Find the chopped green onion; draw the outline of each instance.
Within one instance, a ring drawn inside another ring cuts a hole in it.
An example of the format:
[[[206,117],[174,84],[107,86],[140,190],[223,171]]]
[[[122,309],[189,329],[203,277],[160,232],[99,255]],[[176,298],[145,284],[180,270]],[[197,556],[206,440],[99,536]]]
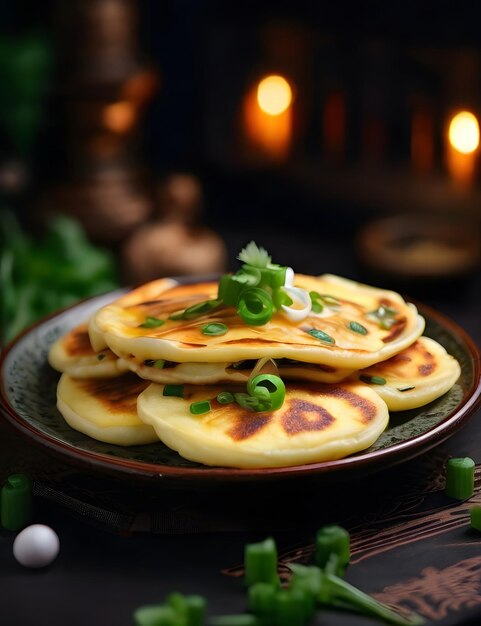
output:
[[[220,336],[224,335],[228,332],[229,328],[225,324],[221,323],[210,323],[203,326],[201,329],[202,334],[209,336]]]
[[[203,315],[205,315],[222,305],[222,301],[216,299],[214,300],[209,300],[199,303],[187,308],[183,311],[178,312],[170,315],[170,320],[187,320],[194,319]]]
[[[107,354],[101,353],[97,355],[97,359],[100,361],[104,359],[107,356],[105,355]]]
[[[277,310],[283,306],[290,306],[293,304],[293,300],[290,297],[286,292],[282,286],[273,290],[272,298],[273,298],[274,305]]]
[[[270,410],[270,400],[262,401],[259,397],[255,397],[250,395],[246,393],[234,393],[234,399],[237,404],[243,408],[244,408],[258,412],[262,412]]]
[[[326,567],[332,554],[337,557],[337,562],[336,573],[342,573],[350,560],[350,540],[349,533],[342,527],[335,525],[331,525],[320,528],[316,534],[315,551],[315,560],[317,565],[322,568]]]
[[[274,614],[276,599],[276,595],[278,590],[276,586],[270,583],[259,582],[250,586],[248,590],[248,604],[249,610],[257,616],[263,621],[271,622]]]
[[[222,301],[227,306],[236,306],[241,294],[246,288],[258,285],[258,276],[257,278],[252,274],[238,274],[234,275],[228,274],[224,274],[219,281],[218,294],[218,299]]]
[[[453,458],[449,459],[446,468],[446,481],[445,492],[447,496],[460,500],[464,500],[470,498],[474,492],[474,474],[475,464],[472,458],[467,457],[463,458]]]
[[[163,396],[173,396],[183,398],[184,394],[184,385],[172,385],[168,384],[164,386],[163,391]]]
[[[185,623],[177,612],[171,606],[159,605],[148,605],[138,608],[133,615],[134,624],[137,626],[181,626]]]
[[[310,291],[309,294],[311,301],[311,311],[315,313],[320,313],[323,311],[324,307],[321,296],[318,292],[312,291]]]
[[[415,389],[415,386],[404,386],[406,387],[398,388],[399,393],[400,392],[405,392],[410,390]]]
[[[328,573],[324,573],[323,580],[323,586],[318,597],[319,601],[329,606],[347,608],[371,616],[375,616],[397,626],[419,626],[424,623],[424,619],[414,613],[410,618],[406,618],[394,612],[391,608],[368,595],[334,574]]]
[[[172,607],[183,620],[183,626],[204,626],[205,622],[206,605],[206,601],[204,597],[199,595],[185,595],[178,593],[172,593],[167,597],[166,602],[168,606]]]
[[[322,583],[322,571],[319,567],[311,565],[310,566],[294,563],[288,564],[292,572],[291,582],[291,586],[295,587],[299,586],[308,589],[316,598],[321,591]]]
[[[312,329],[305,331],[313,337],[323,342],[330,344],[335,344],[335,339],[323,331],[318,329]]]
[[[276,600],[274,618],[274,623],[278,626],[304,626],[307,617],[305,607],[304,593],[297,589],[280,589],[276,596]]]
[[[359,379],[363,382],[369,384],[381,385],[385,385],[386,383],[386,379],[382,377],[378,376],[359,375]]]
[[[267,374],[260,374],[251,379],[248,380],[247,387],[248,393],[252,396],[257,397],[263,402],[268,401],[270,405],[269,410],[276,410],[282,407],[285,399],[286,391],[285,385],[279,376]],[[266,396],[266,391],[268,395]]]
[[[195,415],[199,415],[207,413],[211,410],[211,405],[209,400],[201,400],[203,401],[199,401],[191,403],[190,408],[190,413]]]
[[[163,369],[165,364],[165,360],[163,359],[158,359],[154,361],[153,365],[154,367],[159,369]]]
[[[359,334],[366,335],[368,334],[368,330],[362,325],[359,323],[355,321],[351,321],[348,325],[349,329]]]
[[[165,320],[160,319],[155,317],[147,316],[145,320],[142,324],[139,325],[139,327],[144,328],[156,328],[165,324]]]
[[[240,614],[238,615],[229,615],[217,616],[210,619],[210,626],[263,626],[262,622],[254,615],[246,614]]]
[[[279,585],[279,577],[277,571],[278,561],[276,544],[272,538],[268,538],[261,542],[249,544],[245,546],[244,560],[245,578],[246,585],[249,586],[260,582]]]
[[[481,531],[481,506],[477,505],[479,506],[474,506],[470,508],[470,519],[471,527],[476,530]]]
[[[287,267],[275,265],[271,265],[267,268],[259,268],[249,265],[244,265],[237,275],[238,276],[244,274],[251,275],[257,279],[256,285],[264,287],[270,287],[271,289],[275,289],[285,286],[285,280]]]
[[[253,325],[264,325],[271,319],[273,311],[273,304],[270,295],[265,291],[259,288],[248,288],[242,293],[238,303],[238,307],[237,312],[246,324]]]
[[[234,402],[234,396],[232,393],[228,392],[220,392],[217,396],[217,401],[221,404],[228,404]]]

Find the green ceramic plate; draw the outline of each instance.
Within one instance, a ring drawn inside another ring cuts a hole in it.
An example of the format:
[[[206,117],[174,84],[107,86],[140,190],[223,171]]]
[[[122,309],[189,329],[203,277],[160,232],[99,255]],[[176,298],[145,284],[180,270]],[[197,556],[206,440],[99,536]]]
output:
[[[434,311],[418,305],[427,322],[425,334],[440,342],[460,363],[462,372],[458,383],[441,398],[420,409],[392,414],[389,426],[373,446],[364,452],[336,461],[285,468],[246,470],[226,468],[214,468],[187,461],[161,443],[125,448],[96,441],[70,428],[56,409],[56,385],[59,375],[48,366],[47,355],[50,345],[65,332],[88,318],[91,313],[119,295],[119,291],[88,300],[48,318],[25,332],[5,350],[1,361],[2,387],[0,395],[0,407],[5,418],[30,440],[49,449],[71,463],[83,464],[103,472],[123,473],[132,477],[159,479],[167,478],[171,481],[253,480],[287,477],[310,474],[322,474],[326,477],[342,477],[351,472],[369,472],[413,458],[445,440],[464,424],[474,410],[481,393],[479,352],[474,343],[454,322]]]

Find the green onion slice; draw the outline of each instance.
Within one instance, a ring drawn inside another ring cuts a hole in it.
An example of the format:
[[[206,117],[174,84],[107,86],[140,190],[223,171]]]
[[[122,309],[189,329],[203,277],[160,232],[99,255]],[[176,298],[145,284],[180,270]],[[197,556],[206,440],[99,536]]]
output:
[[[184,385],[170,385],[168,384],[164,386],[163,391],[163,396],[174,396],[178,397],[183,398],[184,392]]]
[[[363,382],[369,384],[381,385],[385,385],[386,383],[386,379],[382,377],[378,376],[359,375],[359,379]]]
[[[201,400],[203,401],[198,401],[191,403],[190,408],[191,415],[192,414],[197,415],[204,414],[210,412],[211,408],[211,405],[209,400]]]
[[[144,328],[155,328],[164,325],[166,321],[155,317],[147,316],[143,323],[139,325],[139,327]]]
[[[101,353],[97,355],[97,359],[100,361],[102,361],[106,356],[106,354],[105,353]]]
[[[470,498],[474,492],[474,478],[475,464],[472,458],[467,457],[463,458],[450,458],[447,463],[446,468],[446,479],[445,492],[448,496],[456,499],[463,500]]]
[[[237,312],[245,323],[251,325],[264,325],[271,319],[273,311],[273,304],[270,295],[262,289],[258,288],[247,288],[242,294],[239,300]]]
[[[278,311],[283,305],[287,306],[291,306],[293,303],[293,301],[283,287],[280,287],[273,290],[272,297],[275,307]]]
[[[246,288],[256,286],[259,281],[260,275],[256,277],[254,274],[241,273],[235,275],[227,274],[223,275],[219,281],[218,294],[218,300],[222,301],[227,306],[236,306],[241,294]]]
[[[407,386],[399,388],[398,389],[399,392],[404,392],[409,391],[415,388],[415,386]]]
[[[222,305],[222,301],[215,299],[217,300],[210,300],[199,303],[187,308],[183,311],[178,312],[170,315],[170,320],[180,320],[182,319],[187,320],[194,319],[203,315],[205,315]]]
[[[202,334],[209,336],[220,336],[224,335],[228,332],[229,328],[225,324],[221,323],[211,323],[204,325],[201,329]]]
[[[312,329],[305,331],[313,337],[325,343],[331,344],[335,344],[335,339],[323,331],[318,329]]]
[[[252,396],[247,393],[234,393],[234,399],[237,404],[243,408],[244,408],[258,412],[262,412],[270,410],[270,399],[263,401],[258,397]]]
[[[362,325],[359,323],[355,321],[350,321],[348,325],[349,329],[359,334],[366,335],[368,334],[368,330]]]
[[[217,396],[216,398],[220,405],[221,404],[228,404],[234,402],[234,396],[232,393],[228,392],[220,392]]]
[[[283,406],[284,400],[285,400],[286,390],[284,383],[280,377],[278,376],[266,374],[261,374],[251,379],[249,379],[247,385],[247,390],[250,395],[257,398],[262,402],[269,402],[270,404],[269,410],[276,410]]]

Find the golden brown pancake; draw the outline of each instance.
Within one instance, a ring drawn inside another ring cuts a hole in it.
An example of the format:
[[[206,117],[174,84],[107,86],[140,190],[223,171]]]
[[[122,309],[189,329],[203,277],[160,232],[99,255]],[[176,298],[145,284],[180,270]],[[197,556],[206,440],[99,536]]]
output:
[[[451,389],[459,377],[461,371],[457,360],[447,353],[444,347],[432,339],[422,336],[413,344],[398,354],[385,361],[372,366],[353,375],[352,379],[362,380],[367,384],[383,398],[390,411],[398,411],[421,407],[436,399]]]
[[[133,357],[139,361],[163,359],[178,363],[231,363],[243,360],[267,357],[275,359],[285,358],[302,362],[320,364],[342,369],[359,369],[390,357],[414,342],[424,329],[424,321],[414,306],[405,302],[398,293],[378,289],[329,275],[314,277],[296,275],[295,285],[337,298],[338,305],[325,307],[321,314],[312,313],[301,322],[293,323],[280,313],[275,313],[270,321],[262,326],[249,326],[242,321],[234,307],[222,307],[195,319],[171,320],[169,316],[190,306],[217,297],[217,282],[211,282],[162,288],[158,296],[150,284],[135,291],[129,305],[120,300],[104,307],[94,316],[91,326],[103,335],[104,342],[118,355],[124,358]],[[395,310],[390,328],[383,328],[371,314],[382,306]],[[228,332],[221,336],[208,336],[202,333],[203,325],[219,321],[228,327]],[[144,324],[148,317],[163,320],[162,324],[154,328],[146,328]],[[353,329],[360,325],[367,331],[363,335]]]
[[[140,393],[147,387],[148,383],[132,374],[128,373],[116,378],[90,379],[75,379],[64,373],[61,377],[57,389],[57,407],[64,418],[71,427],[100,441],[121,445],[133,445],[149,443],[159,440],[154,430],[139,419],[137,413],[137,399]]]
[[[90,342],[87,325],[84,323],[76,327],[60,338],[51,346],[48,356],[49,363],[56,370],[78,378],[92,378],[115,377],[127,372],[129,368],[126,363],[122,361],[110,349],[106,348],[98,353],[94,351]]]
[[[227,390],[226,386],[184,386],[184,398],[163,396],[163,385],[152,384],[139,396],[137,405],[139,417],[154,428],[159,438],[186,459],[210,465],[244,468],[281,467],[338,459],[367,448],[378,438],[388,423],[388,412],[384,401],[366,385],[355,383],[340,383],[333,386],[311,383],[288,383],[285,404],[274,412],[255,412],[235,404],[220,405],[215,398],[219,392]],[[190,403],[211,398],[211,411],[202,415],[191,415]]]

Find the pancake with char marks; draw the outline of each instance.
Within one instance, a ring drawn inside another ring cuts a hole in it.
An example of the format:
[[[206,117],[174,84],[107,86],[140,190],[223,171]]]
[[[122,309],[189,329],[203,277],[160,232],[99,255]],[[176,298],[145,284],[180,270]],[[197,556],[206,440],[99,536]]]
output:
[[[414,342],[424,331],[424,321],[413,305],[408,303],[397,293],[372,287],[330,275],[311,277],[296,274],[295,285],[307,290],[330,295],[337,305],[326,305],[320,314],[311,312],[302,322],[293,323],[279,313],[275,313],[270,321],[261,326],[251,326],[244,323],[234,307],[221,307],[194,319],[169,319],[172,314],[204,301],[216,299],[218,282],[208,282],[174,286],[166,289],[163,284],[157,298],[151,284],[139,288],[134,294],[129,305],[121,299],[102,308],[92,319],[91,325],[113,352],[126,359],[133,358],[138,362],[162,359],[177,363],[234,363],[242,360],[263,358],[284,359],[333,367],[342,370],[357,370],[388,358]],[[394,312],[389,328],[384,328],[368,314],[386,306]],[[209,336],[202,333],[202,327],[209,323],[223,323],[229,329],[223,336]],[[145,327],[145,320],[150,317],[162,321],[157,327]],[[360,326],[365,330],[362,334],[353,330]],[[144,293],[150,294],[148,300],[143,297]]]
[[[285,467],[338,459],[367,448],[380,436],[388,422],[388,410],[383,400],[367,386],[359,383],[341,383],[334,385],[289,382],[286,386],[286,397],[282,408],[272,412],[257,412],[242,408],[237,404],[219,404],[216,399],[218,393],[227,389],[235,393],[235,386],[203,386],[185,385],[183,398],[163,395],[163,385],[152,384],[139,396],[137,406],[139,417],[155,429],[159,439],[186,459],[213,466],[248,468]],[[207,399],[211,400],[211,411],[202,415],[192,415],[189,409],[191,403]]]

